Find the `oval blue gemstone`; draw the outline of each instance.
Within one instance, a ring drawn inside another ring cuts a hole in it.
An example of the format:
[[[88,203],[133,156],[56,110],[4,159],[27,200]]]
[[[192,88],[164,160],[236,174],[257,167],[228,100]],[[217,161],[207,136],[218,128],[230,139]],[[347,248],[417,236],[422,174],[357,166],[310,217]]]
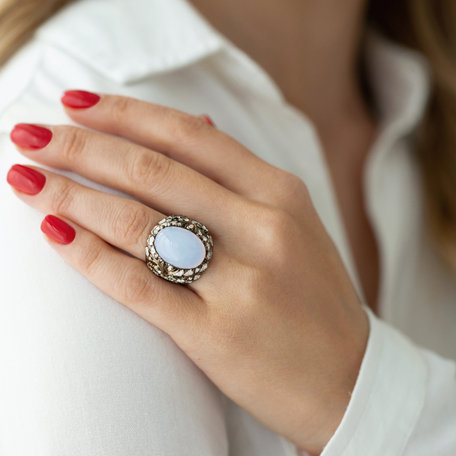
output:
[[[178,268],[187,269],[194,268],[200,265],[204,259],[206,254],[205,246],[199,238],[192,232],[184,228],[171,226],[163,228],[156,236],[154,244],[157,252],[164,261]]]

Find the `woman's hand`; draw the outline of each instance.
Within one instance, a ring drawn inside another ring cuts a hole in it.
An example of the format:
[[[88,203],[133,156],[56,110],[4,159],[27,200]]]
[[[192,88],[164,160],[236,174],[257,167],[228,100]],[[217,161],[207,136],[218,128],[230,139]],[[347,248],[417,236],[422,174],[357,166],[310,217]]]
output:
[[[319,454],[337,427],[344,413],[357,377],[369,331],[368,319],[336,249],[317,215],[305,184],[297,177],[264,162],[233,139],[201,119],[172,109],[129,98],[109,95],[92,96],[92,106],[65,108],[71,119],[96,131],[68,126],[45,126],[50,132],[31,126],[16,127],[10,136],[26,157],[51,167],[71,170],[99,183],[116,188],[135,197],[138,201],[109,194],[81,185],[61,175],[35,166],[31,168],[46,176],[31,186],[31,171],[26,171],[26,179],[17,180],[25,169],[13,166],[8,175],[8,180],[21,200],[45,213],[55,214],[74,228],[76,235],[49,242],[64,259],[103,291],[167,333],[225,394],[267,426],[312,454]],[[150,229],[166,215],[185,215],[205,224],[214,237],[214,253],[209,267],[199,280],[185,286],[174,284],[157,277],[144,264],[144,248]],[[80,93],[69,93],[64,100],[80,101]]]

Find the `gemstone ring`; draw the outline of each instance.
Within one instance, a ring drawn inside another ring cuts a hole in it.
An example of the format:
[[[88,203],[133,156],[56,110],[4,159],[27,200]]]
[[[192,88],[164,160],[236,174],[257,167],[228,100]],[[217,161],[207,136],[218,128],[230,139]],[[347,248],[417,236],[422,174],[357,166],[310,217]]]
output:
[[[202,274],[207,268],[213,252],[213,239],[205,225],[182,215],[172,215],[161,220],[151,230],[146,242],[145,253],[145,259],[147,267],[160,277],[169,281],[180,284],[190,283],[200,278]]]

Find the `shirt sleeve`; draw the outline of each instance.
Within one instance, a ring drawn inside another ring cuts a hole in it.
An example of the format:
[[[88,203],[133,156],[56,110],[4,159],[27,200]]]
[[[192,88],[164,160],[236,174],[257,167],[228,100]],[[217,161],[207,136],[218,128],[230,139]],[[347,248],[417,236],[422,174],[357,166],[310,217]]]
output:
[[[344,415],[336,431],[326,445],[320,456],[430,456],[448,456],[456,454],[456,363],[414,344],[409,338],[377,317],[368,307],[363,306],[369,317],[370,331],[366,350],[352,395]]]

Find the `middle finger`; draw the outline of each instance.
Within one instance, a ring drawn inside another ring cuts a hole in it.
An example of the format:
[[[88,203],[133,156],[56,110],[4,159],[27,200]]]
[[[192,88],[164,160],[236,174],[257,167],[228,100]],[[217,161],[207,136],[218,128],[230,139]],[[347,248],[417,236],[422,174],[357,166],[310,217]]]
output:
[[[164,214],[181,214],[199,220],[203,217],[203,223],[215,229],[221,226],[222,221],[220,216],[219,207],[227,208],[243,198],[187,166],[159,153],[121,138],[71,126],[41,126],[26,124],[17,124],[11,132],[11,138],[22,154],[33,160],[55,168],[72,170],[83,176],[107,186],[118,189],[134,197]],[[235,227],[241,220],[236,220],[236,211],[230,211],[232,217],[223,218],[223,226],[232,223]],[[47,143],[33,141],[40,137],[47,139]],[[40,146],[31,148],[31,144]]]

